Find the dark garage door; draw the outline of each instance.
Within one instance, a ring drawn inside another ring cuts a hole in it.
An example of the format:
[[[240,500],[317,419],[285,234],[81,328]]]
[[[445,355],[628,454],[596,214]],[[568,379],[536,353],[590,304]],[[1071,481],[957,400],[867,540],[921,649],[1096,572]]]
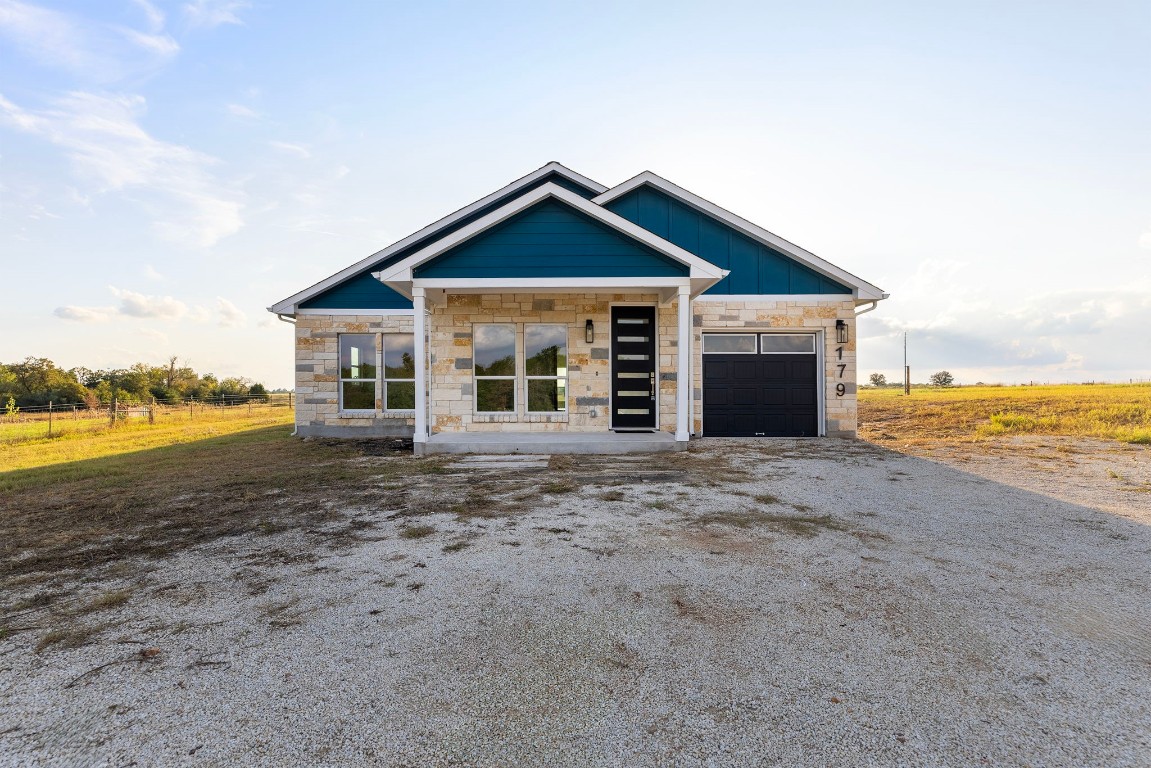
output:
[[[776,437],[813,436],[818,435],[818,416],[816,356],[814,352],[806,354],[708,354],[706,342],[703,358],[703,435],[708,436],[772,436]]]

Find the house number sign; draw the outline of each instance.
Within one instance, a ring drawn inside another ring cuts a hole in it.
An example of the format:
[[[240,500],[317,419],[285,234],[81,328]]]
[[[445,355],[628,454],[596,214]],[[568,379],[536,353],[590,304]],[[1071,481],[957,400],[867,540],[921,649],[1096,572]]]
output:
[[[842,382],[836,383],[836,397],[843,397],[846,392],[846,385]],[[837,363],[838,374],[838,378],[842,379],[847,365],[843,363]],[[836,348],[837,360],[842,360],[843,356],[843,346],[839,346]]]

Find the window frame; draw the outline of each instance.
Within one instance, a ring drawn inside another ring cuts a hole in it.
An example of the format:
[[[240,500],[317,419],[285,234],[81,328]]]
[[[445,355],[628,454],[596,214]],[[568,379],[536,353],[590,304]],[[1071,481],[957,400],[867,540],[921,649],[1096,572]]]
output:
[[[337,333],[338,411],[342,413],[359,415],[376,413],[379,393],[379,380],[381,375],[379,334],[373,333],[341,333]],[[366,377],[348,378],[344,377],[343,341],[345,337],[362,337],[371,339],[372,349],[372,359],[369,364],[373,367],[375,374],[371,379]],[[349,408],[345,406],[345,396],[344,392],[346,383],[363,384],[371,382],[373,386],[372,406],[368,408]]]
[[[755,355],[759,353],[759,338],[760,334],[754,331],[750,332],[742,331],[744,332],[728,332],[724,333],[706,332],[701,335],[701,354],[707,355],[714,354],[728,354]],[[749,352],[715,351],[707,350],[707,343],[708,339],[713,337],[751,337],[753,350]]]
[[[411,408],[389,408],[388,403],[388,383],[411,383],[415,390],[415,383],[414,370],[412,379],[388,377],[386,361],[387,357],[387,337],[404,336],[410,337],[414,365],[419,363],[414,360],[415,353],[414,332],[394,331],[396,332],[384,332],[380,334],[379,352],[380,356],[379,377],[381,384],[380,399],[381,411],[407,414],[416,412],[414,401]]]
[[[523,325],[522,364],[524,387],[525,414],[540,415],[559,415],[568,413],[568,383],[569,379],[567,362],[568,356],[570,329],[570,324],[565,323],[525,322]],[[563,329],[564,337],[563,357],[565,362],[563,375],[528,375],[527,370],[527,343],[528,327],[555,327]],[[530,386],[529,381],[553,381],[557,382],[558,389],[562,380],[562,388],[564,407],[559,409],[536,411],[531,409]],[[517,359],[517,366],[521,365]]]
[[[519,385],[519,375],[521,351],[517,323],[508,323],[472,323],[472,351],[473,413],[480,415],[503,416],[509,415],[518,416],[520,404]],[[514,369],[512,375],[495,376],[478,374],[478,364],[476,358],[476,350],[477,328],[484,326],[499,326],[511,328],[513,337],[513,363]],[[506,381],[512,381],[513,402],[511,410],[490,411],[479,409],[479,382],[484,381]]]
[[[787,332],[779,333],[759,333],[757,340],[757,348],[760,355],[787,354],[815,354],[818,348],[815,335],[811,333]],[[763,346],[763,338],[767,337],[798,337],[805,338],[811,345],[811,349],[800,351],[796,350],[776,351],[764,351]]]

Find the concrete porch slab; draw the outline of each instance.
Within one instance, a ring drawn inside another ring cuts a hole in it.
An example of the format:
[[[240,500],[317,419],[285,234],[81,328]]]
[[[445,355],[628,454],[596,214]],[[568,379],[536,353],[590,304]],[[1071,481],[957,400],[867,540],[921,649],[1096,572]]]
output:
[[[613,454],[648,453],[685,450],[688,442],[677,442],[672,434],[666,432],[578,433],[493,432],[489,433],[441,433],[430,436],[426,443],[414,443],[414,454],[419,455],[438,453],[506,454]]]

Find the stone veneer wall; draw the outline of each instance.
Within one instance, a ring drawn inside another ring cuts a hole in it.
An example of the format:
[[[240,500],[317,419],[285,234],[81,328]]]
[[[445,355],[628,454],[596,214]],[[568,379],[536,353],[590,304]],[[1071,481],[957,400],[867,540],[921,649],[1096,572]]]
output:
[[[610,307],[612,303],[657,303],[655,294],[576,294],[528,293],[520,294],[449,294],[446,306],[432,306],[429,320],[431,427],[433,432],[488,431],[608,431],[610,423]],[[853,302],[737,301],[724,302],[696,300],[693,311],[694,434],[702,434],[702,332],[722,330],[824,331],[825,405],[827,435],[854,438],[857,429],[856,332]],[[516,323],[518,360],[523,360],[523,323],[563,323],[568,325],[569,411],[561,414],[526,414],[522,376],[517,382],[520,413],[504,415],[484,415],[473,413],[472,323]],[[411,413],[340,414],[338,407],[338,333],[412,332],[411,315],[298,315],[296,325],[296,421],[298,433],[305,436],[362,436],[410,435],[415,422]],[[674,432],[677,359],[677,303],[657,308],[659,336],[659,425],[662,430]],[[841,359],[836,356],[835,320],[846,320],[850,334]],[[591,318],[597,331],[594,344],[586,344],[583,323]],[[835,384],[844,383],[846,394],[836,397]],[[847,365],[841,377],[837,365]]]
[[[606,432],[610,426],[610,306],[614,303],[657,303],[656,294],[593,294],[522,293],[518,294],[448,294],[445,305],[432,306],[430,322],[431,385],[431,427],[433,432],[498,431],[563,431]],[[517,360],[521,368],[517,382],[518,413],[493,415],[473,412],[473,375],[472,326],[476,323],[514,323],[517,327]],[[555,323],[568,325],[568,412],[555,414],[528,414],[525,407],[526,397],[522,373],[524,323]],[[674,432],[676,316],[674,305],[657,309],[660,394],[659,413],[660,428]],[[595,326],[595,341],[589,345],[585,339],[585,322],[590,318]]]
[[[356,437],[363,436],[409,436],[413,433],[414,417],[411,412],[381,412],[382,383],[377,381],[376,401],[377,413],[373,415],[339,413],[338,335],[342,333],[377,333],[377,356],[383,355],[380,334],[413,331],[412,315],[297,315],[295,326],[296,378],[296,399],[295,414],[297,433],[302,436]],[[377,370],[382,371],[382,360],[377,359]]]
[[[744,329],[756,331],[824,331],[824,377],[826,432],[831,437],[855,437],[857,432],[856,332],[854,302],[850,300],[837,302],[789,301],[719,301],[697,300],[693,307],[694,393],[693,432],[702,433],[702,354],[701,333],[705,331]],[[835,323],[839,318],[847,322],[850,340],[844,346],[836,342]],[[839,382],[845,385],[845,394],[837,397],[836,386]],[[837,358],[836,349],[843,346],[842,359]],[[846,364],[841,377],[838,364]]]

